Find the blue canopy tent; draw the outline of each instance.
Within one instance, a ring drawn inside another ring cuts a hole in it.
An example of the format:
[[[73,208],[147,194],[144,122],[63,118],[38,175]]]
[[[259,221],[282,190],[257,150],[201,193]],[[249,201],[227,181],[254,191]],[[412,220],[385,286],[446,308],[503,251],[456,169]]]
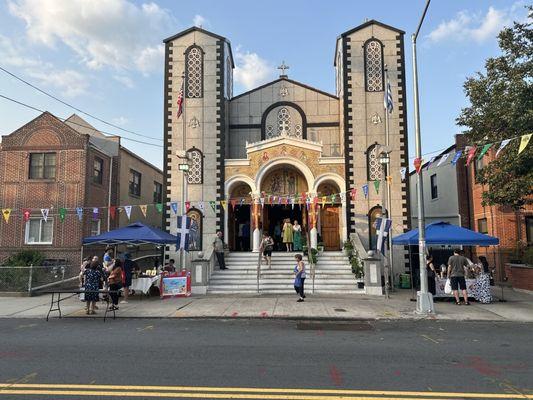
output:
[[[135,245],[154,244],[158,245],[169,244],[176,244],[177,240],[177,237],[157,228],[145,225],[140,222],[136,222],[125,227],[117,229],[95,236],[84,238],[82,243],[85,245],[118,245],[122,244],[129,245]]]
[[[426,245],[451,245],[480,246],[499,245],[499,239],[488,235],[483,234],[445,222],[440,221],[426,225]],[[395,237],[392,240],[393,245],[418,245],[419,236],[417,228]]]

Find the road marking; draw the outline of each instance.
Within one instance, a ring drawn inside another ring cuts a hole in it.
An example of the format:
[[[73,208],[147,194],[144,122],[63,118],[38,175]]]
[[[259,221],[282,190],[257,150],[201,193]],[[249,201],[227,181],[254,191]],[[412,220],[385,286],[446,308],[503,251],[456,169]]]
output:
[[[140,332],[149,330],[153,330],[154,326],[153,325],[149,325],[143,328],[137,328],[137,331]]]
[[[437,344],[441,344],[438,341],[426,335],[422,335],[420,336],[427,340],[431,341]]]
[[[362,398],[377,398],[374,396],[396,396],[389,399],[401,397],[414,398],[420,400],[424,398],[455,398],[526,399],[533,399],[533,394],[483,393],[404,391],[370,390],[329,389],[261,388],[214,387],[174,386],[107,385],[67,384],[54,384],[0,383],[0,396],[6,394],[31,394],[107,396],[148,397],[203,397],[220,398],[289,399],[309,399],[316,400],[341,398],[347,400]],[[331,397],[337,394],[341,397]]]

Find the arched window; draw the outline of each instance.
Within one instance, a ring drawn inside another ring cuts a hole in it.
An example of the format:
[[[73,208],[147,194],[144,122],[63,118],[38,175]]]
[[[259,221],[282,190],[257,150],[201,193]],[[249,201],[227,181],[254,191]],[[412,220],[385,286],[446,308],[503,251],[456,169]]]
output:
[[[289,111],[286,107],[282,107],[278,112],[277,118],[278,124],[278,135],[290,135],[291,129],[291,116]]]
[[[376,143],[368,148],[366,153],[367,161],[367,177],[368,181],[381,180],[382,178],[382,167],[379,161],[379,156],[378,152],[380,146]]]
[[[190,161],[191,161],[189,170],[187,176],[187,182],[190,184],[203,184],[203,153],[199,150],[194,147],[188,151],[188,156]]]
[[[203,98],[203,51],[199,46],[193,45],[187,49],[185,54],[186,72],[186,98]]]
[[[384,90],[384,78],[383,45],[379,40],[372,38],[367,41],[364,45],[365,85],[367,92],[378,92]]]

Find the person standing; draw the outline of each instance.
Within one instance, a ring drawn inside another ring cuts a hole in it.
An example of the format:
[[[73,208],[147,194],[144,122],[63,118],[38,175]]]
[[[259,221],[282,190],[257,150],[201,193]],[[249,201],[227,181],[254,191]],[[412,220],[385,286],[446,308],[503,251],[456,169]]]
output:
[[[468,297],[466,287],[465,272],[465,268],[469,265],[467,260],[465,256],[460,255],[460,251],[457,249],[454,250],[454,255],[449,258],[448,263],[448,271],[447,275],[450,279],[451,286],[457,305],[460,305],[459,288],[462,292],[465,305],[469,305]]]
[[[284,220],[283,231],[283,243],[285,243],[286,247],[286,251],[288,252],[292,251],[293,237],[293,227],[291,223],[290,222],[290,218],[289,220],[288,218]]]
[[[228,268],[226,268],[224,256],[225,244],[223,240],[223,235],[221,231],[218,231],[214,240],[213,244],[215,255],[217,259],[220,269],[221,270],[225,270]]]
[[[297,220],[294,221],[293,230],[293,250],[296,251],[302,251],[303,249],[302,236],[302,228],[299,224]]]
[[[129,291],[132,284],[132,279],[134,267],[134,263],[131,259],[131,255],[128,253],[124,253],[124,261],[122,271],[123,269],[123,288],[124,300],[121,301],[122,304],[127,304],[129,296]]]
[[[479,256],[480,265],[475,269],[476,275],[476,281],[473,287],[473,295],[476,301],[484,304],[488,304],[492,302],[492,297],[490,287],[490,271],[488,262],[485,256]]]
[[[266,231],[263,235],[263,239],[262,239],[260,247],[260,251],[262,251],[263,257],[263,258],[267,263],[267,264],[270,270],[271,268],[271,258],[274,245],[274,241],[270,235]]]
[[[92,261],[85,270],[83,274],[83,285],[85,289],[86,314],[91,315],[95,314],[96,304],[99,298],[99,285],[103,278],[101,273],[99,270],[99,266],[100,266],[98,261]]]
[[[281,250],[281,244],[282,240],[281,233],[281,226],[279,221],[278,221],[275,226],[274,229],[274,238],[276,245],[277,250]]]
[[[113,249],[111,248],[107,248],[104,254],[103,259],[103,266],[106,272],[109,273],[111,272],[113,261]]]
[[[108,278],[108,284],[110,293],[109,293],[112,301],[112,305],[110,309],[111,311],[118,310],[119,289],[120,290],[122,286],[122,265],[120,260],[115,260],[111,271]]]
[[[298,302],[303,302],[305,298],[304,288],[304,284],[306,276],[305,269],[305,264],[302,259],[302,254],[296,254],[295,257],[297,263],[294,269],[295,276],[294,283],[294,287],[296,292],[299,296]]]
[[[430,254],[426,258],[427,277],[428,283],[428,290],[434,297],[436,294],[436,281],[435,281],[437,274],[436,270],[433,263],[433,258]]]

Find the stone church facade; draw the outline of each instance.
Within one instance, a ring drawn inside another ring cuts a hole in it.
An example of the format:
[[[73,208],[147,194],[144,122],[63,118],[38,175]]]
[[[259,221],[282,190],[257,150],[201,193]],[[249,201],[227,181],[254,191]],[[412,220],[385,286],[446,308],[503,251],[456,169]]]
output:
[[[237,96],[233,95],[233,57],[230,43],[226,38],[199,28],[191,28],[165,40],[165,105],[164,116],[165,138],[165,193],[167,202],[180,202],[185,191],[190,214],[198,223],[199,237],[195,245],[198,250],[210,250],[216,231],[222,230],[231,250],[257,250],[261,230],[275,231],[275,225],[284,218],[297,219],[308,234],[310,245],[323,244],[326,250],[338,250],[350,236],[356,235],[366,249],[372,248],[375,240],[374,219],[381,213],[382,191],[376,192],[373,182],[383,178],[378,154],[386,143],[385,114],[383,103],[387,69],[395,109],[389,115],[388,149],[390,153],[389,180],[393,234],[401,233],[409,227],[407,181],[400,180],[400,169],[408,167],[407,128],[405,98],[404,31],[371,20],[340,35],[336,40],[334,58],[336,93],[327,93],[289,78],[283,69],[278,79]],[[176,233],[176,214],[169,207],[164,222],[171,233]],[[404,266],[404,249],[395,250],[394,262],[396,272]],[[186,176],[177,168],[185,154],[189,157],[190,169]],[[322,199],[342,192],[349,193],[322,207]],[[184,84],[184,113],[178,117],[178,99]],[[362,188],[366,183],[369,189],[366,197]],[[354,198],[350,194],[354,187],[358,190]],[[216,201],[214,211],[208,201]],[[228,201],[224,208],[220,202]]]

